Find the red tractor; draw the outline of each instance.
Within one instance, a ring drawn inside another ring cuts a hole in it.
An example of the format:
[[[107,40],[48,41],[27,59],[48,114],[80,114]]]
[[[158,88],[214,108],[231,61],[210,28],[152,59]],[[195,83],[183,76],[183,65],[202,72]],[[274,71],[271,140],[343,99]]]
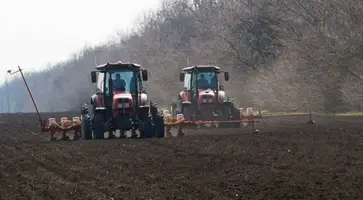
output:
[[[155,104],[148,102],[148,97],[145,89],[142,83],[148,80],[148,73],[146,69],[142,69],[140,65],[133,63],[128,63],[119,62],[115,63],[109,63],[97,66],[95,71],[91,71],[91,77],[92,83],[97,83],[97,91],[91,98],[91,104],[93,108],[91,114],[86,103],[81,110],[82,117],[81,128],[83,139],[104,139],[104,132],[108,132],[110,138],[114,138],[116,131],[120,132],[120,137],[124,138],[128,132],[132,137],[164,137],[164,120],[162,115],[158,110]]]
[[[180,73],[180,81],[184,83],[184,90],[178,94],[179,103],[174,102],[170,108],[170,112],[173,117],[180,113],[183,114],[185,119],[191,121],[237,121],[241,119],[239,109],[234,106],[233,100],[226,98],[224,88],[220,82],[218,76],[222,72],[219,67],[211,65],[198,65],[184,68],[182,73]],[[229,72],[223,72],[225,81],[229,81]],[[240,122],[236,122],[232,127],[240,126]]]

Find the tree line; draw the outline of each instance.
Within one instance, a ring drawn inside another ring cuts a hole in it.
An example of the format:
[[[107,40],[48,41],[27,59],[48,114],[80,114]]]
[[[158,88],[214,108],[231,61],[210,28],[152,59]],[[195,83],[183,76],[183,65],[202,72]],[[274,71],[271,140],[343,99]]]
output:
[[[180,70],[190,64],[214,64],[229,72],[232,76],[229,82],[224,83],[227,94],[233,98],[238,106],[244,107],[249,106],[276,111],[301,111],[340,112],[361,110],[363,103],[362,87],[363,79],[363,2],[354,0],[339,1],[335,0],[230,0],[226,1],[216,0],[166,0],[158,10],[145,14],[133,31],[126,34],[120,32],[118,40],[92,47],[86,47],[68,60],[49,67],[41,72],[25,74],[41,111],[62,111],[78,109],[82,103],[88,101],[95,88],[90,79],[90,71],[94,68],[96,56],[98,64],[120,60],[139,63],[150,71],[150,80],[146,85],[150,98],[162,105],[168,105],[183,87],[178,78]],[[21,79],[16,79],[9,83],[9,94],[12,112],[30,112],[34,109]],[[2,107],[6,112],[6,87],[0,88]]]

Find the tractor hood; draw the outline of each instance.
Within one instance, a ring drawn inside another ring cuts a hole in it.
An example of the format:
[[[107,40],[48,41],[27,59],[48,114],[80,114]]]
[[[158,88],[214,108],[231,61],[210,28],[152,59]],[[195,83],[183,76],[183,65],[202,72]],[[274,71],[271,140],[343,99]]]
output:
[[[211,89],[199,89],[198,92],[199,90],[199,95],[202,96],[215,96],[215,92]]]
[[[199,89],[199,102],[204,103],[210,103],[215,102],[215,99],[216,91],[214,91],[211,89]],[[223,102],[225,99],[225,92],[223,91],[218,91],[218,100],[219,102]]]
[[[120,109],[129,108],[133,107],[133,98],[130,92],[126,91],[115,91],[113,95],[113,109]]]
[[[125,116],[131,116],[132,114],[133,102],[133,98],[130,92],[126,91],[115,91],[113,94],[113,117],[115,118],[120,115]]]
[[[127,91],[117,91],[113,92],[113,98],[114,100],[119,99],[127,99],[131,100],[133,99],[131,93]]]
[[[199,94],[199,103],[206,104],[210,103],[215,102],[215,92],[213,90],[209,89],[200,89],[198,90]]]

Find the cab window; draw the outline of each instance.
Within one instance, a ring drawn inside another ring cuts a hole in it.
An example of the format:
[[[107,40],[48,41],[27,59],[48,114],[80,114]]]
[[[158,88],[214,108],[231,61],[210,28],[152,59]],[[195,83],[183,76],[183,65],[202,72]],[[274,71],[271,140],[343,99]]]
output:
[[[106,94],[109,94],[109,78],[111,75],[112,81],[113,86],[112,84],[113,91],[124,90],[129,92],[132,93],[136,92],[136,85],[137,83],[134,71],[125,69],[116,69],[114,70],[109,70],[106,74],[105,84]]]

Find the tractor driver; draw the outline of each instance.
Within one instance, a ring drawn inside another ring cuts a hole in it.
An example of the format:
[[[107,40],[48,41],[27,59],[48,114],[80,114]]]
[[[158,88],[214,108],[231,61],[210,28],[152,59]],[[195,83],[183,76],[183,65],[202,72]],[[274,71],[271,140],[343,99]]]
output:
[[[201,74],[199,79],[197,81],[198,87],[201,88],[208,88],[209,86],[209,84],[208,79],[207,81],[204,75],[205,74]]]
[[[126,86],[126,83],[124,79],[121,79],[121,78],[120,74],[116,74],[116,78],[113,81],[113,89],[116,90],[125,90]]]
[[[211,73],[210,76],[211,76],[210,87],[212,89],[216,89],[214,88],[218,87],[217,78],[215,74]]]

